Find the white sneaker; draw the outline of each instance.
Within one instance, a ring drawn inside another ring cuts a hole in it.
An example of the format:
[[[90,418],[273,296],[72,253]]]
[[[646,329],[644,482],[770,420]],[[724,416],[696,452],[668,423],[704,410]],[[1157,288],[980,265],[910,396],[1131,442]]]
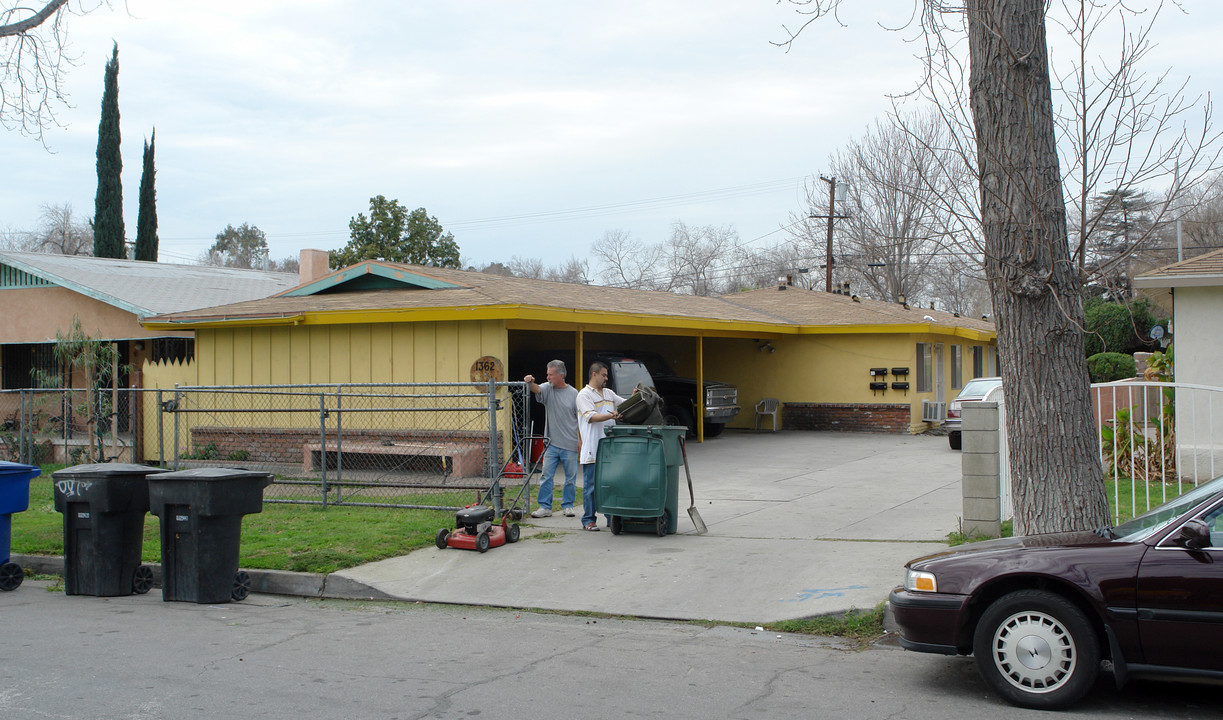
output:
[[[575,517],[575,512],[572,507],[563,508],[563,515],[567,517]]]
[[[544,518],[551,517],[553,513],[550,508],[541,507],[531,513],[531,517],[536,518]]]

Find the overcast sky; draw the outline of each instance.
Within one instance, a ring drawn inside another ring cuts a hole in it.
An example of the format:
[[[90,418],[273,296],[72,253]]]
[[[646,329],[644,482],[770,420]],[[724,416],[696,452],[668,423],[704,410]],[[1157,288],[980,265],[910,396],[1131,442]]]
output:
[[[801,208],[802,186],[823,170],[829,155],[889,110],[888,94],[911,89],[920,69],[902,35],[880,31],[875,23],[901,24],[911,9],[911,0],[849,2],[848,29],[830,21],[811,26],[788,54],[771,44],[800,22],[788,4],[767,0],[656,0],[591,3],[527,0],[504,3],[461,0],[291,0],[130,0],[68,21],[70,52],[79,59],[66,78],[72,106],[45,138],[52,152],[16,132],[0,132],[0,231],[36,228],[43,204],[70,204],[80,220],[93,215],[97,129],[105,63],[118,42],[125,218],[129,239],[135,238],[143,140],[156,128],[157,203],[162,262],[191,262],[204,253],[227,224],[251,223],[266,231],[273,259],[294,256],[303,248],[338,249],[348,242],[348,221],[380,193],[411,209],[423,206],[454,234],[465,260],[477,264],[537,256],[549,264],[589,257],[589,247],[609,229],[622,229],[651,244],[665,239],[677,219],[691,225],[734,225],[744,244],[754,247],[781,242],[788,213]],[[1192,95],[1223,89],[1223,5],[1216,0],[1185,0],[1188,18],[1169,10],[1158,24],[1151,69],[1173,68],[1174,79],[1188,76]]]

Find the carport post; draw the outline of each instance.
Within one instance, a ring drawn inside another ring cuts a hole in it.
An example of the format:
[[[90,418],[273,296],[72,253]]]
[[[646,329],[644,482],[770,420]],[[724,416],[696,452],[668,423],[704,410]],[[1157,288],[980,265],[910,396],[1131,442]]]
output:
[[[696,413],[695,424],[696,422],[696,437],[699,443],[703,443],[704,439],[703,421],[705,410],[705,395],[704,384],[703,335],[698,335],[696,339],[697,372]]]

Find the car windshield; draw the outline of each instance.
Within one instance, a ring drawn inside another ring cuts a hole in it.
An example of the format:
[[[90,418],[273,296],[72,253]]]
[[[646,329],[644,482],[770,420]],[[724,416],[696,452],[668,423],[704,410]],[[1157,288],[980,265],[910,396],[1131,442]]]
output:
[[[636,362],[613,362],[611,362],[614,385],[613,391],[626,398],[632,393],[639,383],[653,388],[653,382],[652,378],[644,365]]]
[[[1139,541],[1150,535],[1168,523],[1184,514],[1213,495],[1223,491],[1223,475],[1201,485],[1178,497],[1143,514],[1117,526],[1112,529],[1112,536],[1127,541]]]
[[[958,397],[983,397],[992,389],[1001,384],[1000,380],[996,378],[979,378],[968,382],[960,392]]]

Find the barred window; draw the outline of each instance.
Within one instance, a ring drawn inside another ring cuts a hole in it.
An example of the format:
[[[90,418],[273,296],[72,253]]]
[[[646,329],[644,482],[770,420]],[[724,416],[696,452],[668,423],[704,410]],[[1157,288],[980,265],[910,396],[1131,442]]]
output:
[[[38,372],[54,377],[59,371],[54,358],[54,343],[39,343],[37,344],[8,344],[0,348],[0,366],[2,366],[2,378],[0,378],[4,389],[18,389],[38,387],[39,383],[35,377]]]

